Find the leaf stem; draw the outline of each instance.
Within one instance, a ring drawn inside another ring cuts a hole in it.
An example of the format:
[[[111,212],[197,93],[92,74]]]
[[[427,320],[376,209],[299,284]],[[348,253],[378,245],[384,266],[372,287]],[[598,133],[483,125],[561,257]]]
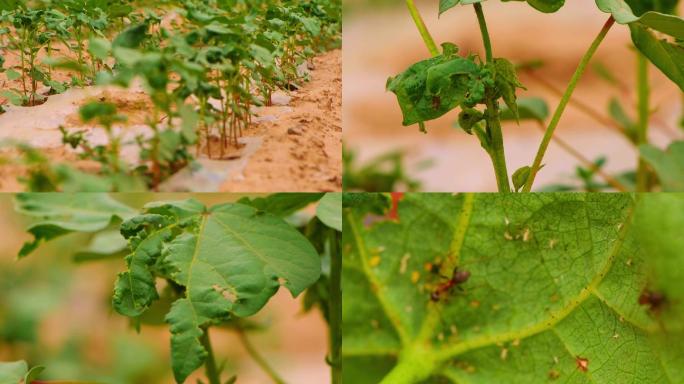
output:
[[[488,63],[493,61],[493,56],[492,52],[491,41],[488,30],[482,7],[480,3],[474,3],[474,8],[477,16],[478,22],[483,40],[484,47],[486,56],[486,60]]]
[[[209,335],[209,328],[205,328],[203,333],[200,339],[202,345],[208,353],[205,363],[205,368],[208,381],[209,379],[209,384],[221,384],[220,379],[220,372],[218,371],[216,362],[214,354]]]
[[[567,105],[570,100],[579,81],[586,69],[593,56],[615,22],[614,18],[610,16],[597,36],[583,57],[574,73],[545,133],[530,171],[530,173],[522,192],[530,192],[531,190],[537,173],[541,167],[544,156],[555,130],[558,125]]]
[[[410,14],[423,40],[431,55],[434,56],[439,55],[439,51],[419,12],[415,5],[414,0],[405,0]]]
[[[621,192],[628,192],[628,188],[613,177],[605,172],[593,162],[584,156],[577,150],[564,140],[557,136],[553,136],[553,140],[563,149],[586,167],[600,176],[612,187]],[[545,127],[542,121],[538,121],[538,126],[542,132],[545,131]]]
[[[495,96],[494,91],[491,87],[487,87],[485,102],[487,109],[485,114],[487,130],[490,140],[488,153],[489,152],[493,165],[499,192],[511,192],[506,163],[503,137],[499,113],[499,106]],[[487,63],[493,63],[493,56],[491,42],[486,21],[482,7],[480,3],[473,4],[477,17],[483,41]]]
[[[255,348],[252,343],[248,339],[246,334],[243,329],[238,328],[237,331],[240,340],[243,345],[248,353],[252,358],[272,380],[275,384],[285,384],[285,382],[274,369],[270,366],[266,360]]]
[[[644,55],[637,51],[637,87],[638,91],[637,98],[638,111],[637,134],[637,146],[643,145],[648,143],[648,130],[650,109],[649,105],[650,93],[648,71],[648,61]],[[649,175],[647,165],[639,155],[636,179],[636,192],[647,192],[649,188]]]
[[[329,303],[330,325],[330,363],[332,371],[332,384],[342,384],[342,361],[341,357],[342,337],[342,299],[341,282],[342,258],[339,249],[339,233],[331,228],[329,237],[331,261]]]

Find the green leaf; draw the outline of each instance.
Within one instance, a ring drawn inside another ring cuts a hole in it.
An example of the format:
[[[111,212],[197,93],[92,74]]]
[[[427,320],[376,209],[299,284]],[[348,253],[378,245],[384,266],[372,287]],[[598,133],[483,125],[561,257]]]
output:
[[[684,19],[677,16],[651,11],[636,16],[629,5],[625,0],[596,0],[597,5],[601,11],[612,14],[616,21],[621,24],[629,25],[632,35],[632,40],[636,47],[655,65],[684,91],[684,53],[684,47],[680,44],[684,37]],[[657,38],[652,31],[656,31],[673,37],[676,41],[672,42]],[[643,4],[640,8],[644,9]],[[670,8],[666,6],[661,8]]]
[[[358,212],[371,213],[378,215],[383,215],[391,208],[391,200],[389,194],[375,193],[360,193],[344,192],[342,198],[343,208],[352,208],[358,211]]]
[[[360,383],[544,383],[555,380],[568,383],[669,382],[681,382],[680,364],[684,356],[680,339],[666,331],[682,323],[682,317],[665,324],[647,306],[638,304],[640,295],[649,283],[646,264],[650,255],[641,251],[632,223],[635,201],[630,194],[556,194],[407,194],[399,205],[399,220],[375,222],[368,226],[364,213],[351,208],[345,209],[343,241],[344,256],[343,281],[344,382]],[[471,275],[452,290],[438,291],[457,267]],[[578,359],[587,359],[587,373],[578,368]],[[658,344],[659,338],[668,338],[673,348]],[[674,283],[681,290],[681,279]],[[682,301],[669,304],[681,307]]]
[[[10,103],[14,105],[19,106],[23,105],[24,101],[24,99],[22,95],[14,91],[8,90],[4,90],[0,91],[0,96],[7,98],[10,102]]]
[[[39,220],[28,227],[27,231],[34,236],[34,240],[25,243],[19,252],[19,257],[23,257],[29,254],[45,241],[74,232],[97,232],[103,230],[115,221],[126,219],[135,213],[131,208],[111,198],[105,194],[32,193],[24,193],[16,196],[15,201],[16,208],[18,212]]]
[[[530,174],[531,168],[530,166],[524,166],[515,171],[512,176],[512,180],[517,193],[525,184]]]
[[[291,215],[297,211],[321,199],[325,195],[321,193],[276,193],[265,197],[251,198],[246,197],[239,199],[239,203],[251,206],[263,212],[267,212],[280,217],[286,217]]]
[[[28,371],[28,364],[24,361],[17,361],[15,362],[0,362],[0,383],[7,384],[19,384],[24,378]]]
[[[684,224],[684,195],[660,193],[643,195],[639,202],[635,222],[640,244],[649,257],[647,260],[649,280],[651,285],[651,289],[664,293],[670,302],[679,303],[684,302],[684,292],[681,288],[681,283],[684,279],[684,251],[684,237],[680,235]],[[676,324],[677,319],[684,317],[684,306],[676,304],[662,314],[668,318],[663,319],[668,324]],[[684,380],[684,373],[679,372],[677,378],[672,378],[671,382],[680,382]],[[670,332],[677,331],[680,335],[684,328],[680,321],[678,329],[667,328]]]
[[[127,48],[129,49],[138,48],[147,37],[147,33],[148,25],[143,23],[144,24],[139,24],[129,27],[115,37],[112,43],[112,48]]]
[[[516,73],[515,66],[508,60],[501,58],[495,58],[493,68],[495,88],[504,100],[505,103],[517,121],[519,116],[516,101],[516,89],[519,88],[525,89],[525,87],[520,83]]]
[[[20,78],[21,78],[22,74],[12,69],[8,69],[6,72],[7,79],[10,81],[16,80]]]
[[[114,258],[125,255],[128,248],[128,244],[118,230],[106,230],[101,232],[96,233],[85,248],[81,249],[76,253],[74,255],[74,261],[81,262],[97,260],[109,258]]]
[[[126,259],[128,270],[120,274],[117,280],[113,302],[115,309],[122,314],[133,317],[141,316],[159,296],[155,287],[156,276],[170,279],[185,291],[183,297],[174,302],[165,319],[171,326],[172,364],[175,378],[180,384],[191,373],[202,365],[207,353],[201,343],[206,327],[223,322],[234,316],[241,317],[250,316],[260,310],[282,284],[295,296],[317,281],[321,272],[320,259],[315,249],[305,237],[281,218],[242,204],[223,204],[208,209],[195,200],[156,203],[145,206],[143,213],[128,220],[121,225],[121,233],[128,239],[132,253]]]
[[[32,383],[35,379],[37,379],[40,374],[41,373],[45,370],[45,366],[35,366],[28,370],[28,371],[24,377],[24,384],[28,384]]]
[[[325,225],[342,232],[342,193],[327,193],[320,201],[317,210],[317,216]]]
[[[663,39],[659,39],[651,32],[647,29],[638,25],[630,26],[633,43],[651,62],[684,91],[684,47],[679,43],[673,43]]]
[[[555,12],[561,8],[564,4],[566,0],[501,0],[505,2],[508,1],[527,1],[528,4],[534,8],[542,12],[549,13]],[[440,0],[439,7],[439,13],[440,15],[449,9],[459,4],[464,5],[468,5],[485,1],[483,0]]]
[[[461,104],[472,107],[484,97],[484,84],[480,78],[481,70],[472,58],[457,57],[456,52],[446,52],[442,55],[419,62],[411,66],[404,72],[393,78],[388,78],[387,89],[396,95],[403,114],[403,125],[407,126],[438,118]]]
[[[642,144],[639,148],[641,156],[655,171],[660,181],[663,191],[668,192],[679,192],[684,191],[684,141],[676,141],[671,144],[666,151],[661,150],[649,144]]]
[[[108,58],[111,51],[111,44],[108,40],[101,38],[91,37],[89,41],[88,51],[96,58],[100,60],[105,60]]]
[[[624,109],[620,103],[618,99],[612,97],[609,103],[608,110],[610,115],[622,128],[625,134],[632,142],[636,142],[637,138],[637,127],[635,121],[629,117]]]
[[[500,114],[500,118],[502,121],[523,120],[535,120],[543,122],[549,117],[549,109],[547,104],[544,99],[533,97],[531,98],[523,98],[517,100],[518,120],[512,110],[507,107],[502,107]]]

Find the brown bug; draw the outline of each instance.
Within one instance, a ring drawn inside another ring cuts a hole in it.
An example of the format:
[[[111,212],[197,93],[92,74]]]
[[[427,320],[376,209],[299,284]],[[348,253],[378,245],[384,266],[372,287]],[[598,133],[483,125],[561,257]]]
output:
[[[638,301],[639,304],[648,306],[650,311],[655,312],[660,311],[667,300],[664,294],[660,292],[655,292],[648,289],[644,289],[640,295]]]
[[[432,101],[432,108],[436,110],[440,108],[441,104],[441,98],[438,96],[433,96]]]
[[[587,358],[579,357],[581,356],[576,356],[576,364],[578,369],[583,372],[587,372],[588,370],[589,361]]]
[[[455,287],[466,282],[470,276],[470,272],[466,270],[462,270],[457,267],[454,270],[451,278],[437,286],[433,291],[430,296],[431,301],[436,302],[440,300],[442,296],[448,294]]]

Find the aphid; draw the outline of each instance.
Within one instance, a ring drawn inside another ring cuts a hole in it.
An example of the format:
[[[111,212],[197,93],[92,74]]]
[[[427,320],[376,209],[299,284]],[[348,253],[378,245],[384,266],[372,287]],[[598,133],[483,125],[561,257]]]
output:
[[[648,289],[644,289],[640,295],[638,301],[639,305],[647,305],[652,312],[657,312],[662,309],[667,300],[664,294],[659,292],[655,292]]]
[[[451,278],[437,286],[430,295],[430,299],[434,302],[438,301],[445,295],[452,291],[453,288],[459,285],[464,283],[468,280],[470,276],[470,272],[466,270],[462,270],[457,267],[454,270]]]
[[[588,371],[588,367],[589,361],[587,358],[583,358],[579,356],[577,356],[576,359],[576,364],[578,369],[583,372],[587,372]]]
[[[434,109],[439,109],[441,104],[441,98],[438,96],[434,96],[432,99],[432,105]]]

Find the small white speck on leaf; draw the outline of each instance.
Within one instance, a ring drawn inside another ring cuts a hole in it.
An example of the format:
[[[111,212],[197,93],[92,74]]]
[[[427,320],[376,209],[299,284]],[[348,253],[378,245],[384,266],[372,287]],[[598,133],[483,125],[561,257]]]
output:
[[[405,253],[400,262],[400,266],[399,270],[400,274],[405,274],[407,267],[408,261],[410,257],[410,255],[409,253]]]

